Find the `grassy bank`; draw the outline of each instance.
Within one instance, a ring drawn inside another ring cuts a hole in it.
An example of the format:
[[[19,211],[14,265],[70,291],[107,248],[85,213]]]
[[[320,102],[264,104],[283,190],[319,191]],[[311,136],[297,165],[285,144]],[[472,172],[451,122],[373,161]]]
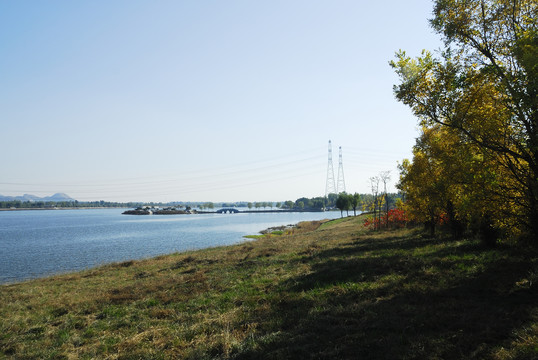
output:
[[[365,231],[356,217],[324,223],[305,224],[293,234],[268,236],[238,245],[170,255],[148,260],[124,262],[86,271],[0,287],[0,358],[114,358],[121,359],[160,358],[315,359],[398,358],[481,358],[504,359],[538,357],[538,264],[535,252],[508,248],[486,249],[474,240],[457,241],[425,238],[415,230],[398,230],[376,233]]]

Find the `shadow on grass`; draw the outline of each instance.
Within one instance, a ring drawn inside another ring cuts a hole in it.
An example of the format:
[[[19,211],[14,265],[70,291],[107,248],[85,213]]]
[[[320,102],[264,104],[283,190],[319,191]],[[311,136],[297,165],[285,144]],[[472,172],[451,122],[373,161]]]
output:
[[[290,279],[282,284],[282,296],[265,315],[267,327],[262,329],[255,345],[248,346],[233,357],[240,359],[343,359],[372,358],[378,359],[425,358],[460,359],[490,357],[496,347],[510,343],[512,333],[528,321],[530,311],[536,308],[536,288],[514,290],[514,285],[529,272],[529,261],[523,256],[507,256],[503,251],[483,249],[475,243],[469,242],[428,252],[422,256],[411,256],[412,250],[420,250],[432,242],[417,236],[381,240],[367,239],[312,255],[314,263],[311,274]],[[367,256],[361,256],[366,250],[372,252]],[[474,259],[466,258],[471,253]]]
[[[417,249],[431,244],[437,242],[437,240],[426,239],[419,236],[411,236],[404,238],[400,236],[392,236],[379,239],[377,238],[359,238],[339,248],[332,248],[323,252],[318,254],[321,257],[327,258],[334,257],[339,257],[349,255],[353,255],[362,254],[366,252],[377,251],[404,250]]]

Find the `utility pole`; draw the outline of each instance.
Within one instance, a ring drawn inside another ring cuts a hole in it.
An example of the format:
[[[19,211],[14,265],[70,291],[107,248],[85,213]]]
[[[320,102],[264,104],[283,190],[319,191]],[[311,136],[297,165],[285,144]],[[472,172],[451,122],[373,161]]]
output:
[[[337,190],[336,188],[337,194],[339,194],[346,191],[345,185],[344,174],[343,164],[342,155],[342,147],[339,147],[339,164],[338,173]]]
[[[331,140],[329,140],[328,147],[328,164],[327,168],[326,187],[325,196],[326,206],[327,204],[329,195],[331,194],[335,194],[336,192],[334,173],[332,158],[332,147]]]

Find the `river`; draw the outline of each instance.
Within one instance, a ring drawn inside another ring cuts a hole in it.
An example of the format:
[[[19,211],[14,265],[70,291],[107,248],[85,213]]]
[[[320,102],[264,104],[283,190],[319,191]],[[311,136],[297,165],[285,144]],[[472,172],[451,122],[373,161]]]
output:
[[[87,210],[56,210],[4,211],[0,212],[0,284],[15,282],[85,269],[108,263],[152,257],[163,254],[230,244],[246,241],[243,236],[256,233],[269,227],[292,224],[308,220],[332,219],[340,216],[340,212],[302,213],[258,213],[170,215],[136,216],[120,214],[126,209],[91,209]]]

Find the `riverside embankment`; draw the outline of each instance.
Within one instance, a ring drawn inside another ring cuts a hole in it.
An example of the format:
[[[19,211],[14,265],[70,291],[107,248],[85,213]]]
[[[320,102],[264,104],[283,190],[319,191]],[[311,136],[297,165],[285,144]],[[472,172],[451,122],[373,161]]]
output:
[[[321,358],[347,359],[366,358],[426,358],[459,359],[464,358],[519,359],[536,357],[538,345],[538,314],[535,251],[510,248],[487,249],[474,240],[453,241],[448,238],[424,238],[420,232],[406,229],[374,233],[364,229],[360,217],[330,221],[318,227],[319,223],[302,224],[290,235],[264,237],[254,241],[228,246],[173,254],[145,260],[122,262],[84,271],[0,287],[0,358],[105,358],[264,359]]]

